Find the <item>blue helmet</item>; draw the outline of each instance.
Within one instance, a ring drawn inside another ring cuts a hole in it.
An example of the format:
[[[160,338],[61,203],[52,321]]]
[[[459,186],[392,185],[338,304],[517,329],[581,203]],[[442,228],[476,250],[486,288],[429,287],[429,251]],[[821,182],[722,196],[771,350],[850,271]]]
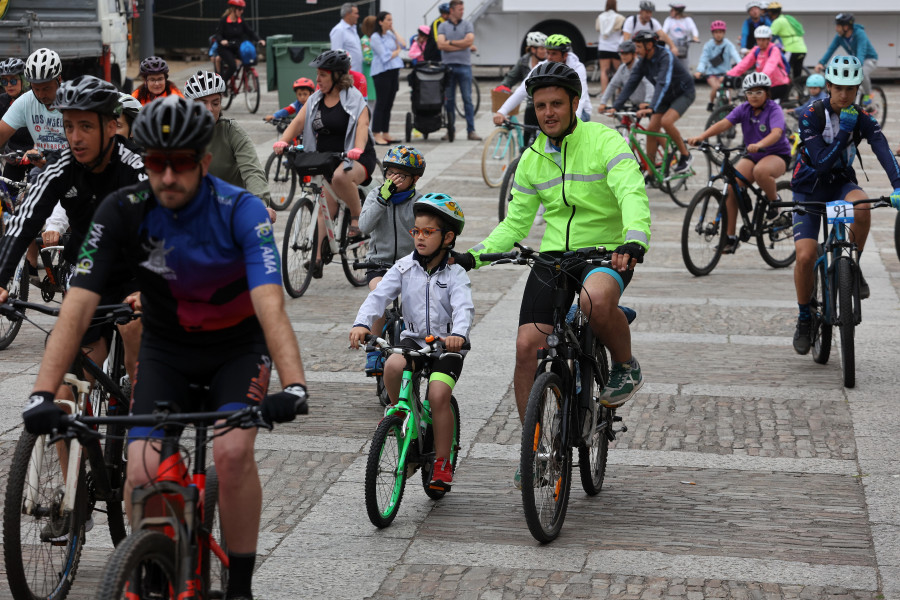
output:
[[[831,59],[826,69],[825,79],[833,84],[852,86],[861,84],[864,78],[862,64],[858,58],[854,56],[836,56]]]
[[[826,81],[824,76],[818,73],[815,73],[810,75],[807,79],[805,84],[807,88],[816,87],[820,88],[825,86]]]
[[[428,193],[414,203],[413,210],[415,215],[424,214],[434,215],[442,219],[458,237],[463,230],[465,222],[464,214],[461,208],[449,195],[441,193]]]

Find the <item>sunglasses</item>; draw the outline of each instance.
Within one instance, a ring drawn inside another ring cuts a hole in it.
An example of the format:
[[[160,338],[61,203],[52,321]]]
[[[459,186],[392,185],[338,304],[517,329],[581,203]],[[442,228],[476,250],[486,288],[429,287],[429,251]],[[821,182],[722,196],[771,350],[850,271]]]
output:
[[[171,168],[174,173],[184,173],[195,169],[199,166],[200,157],[196,155],[149,154],[144,154],[143,159],[144,165],[147,170],[156,173],[163,173],[167,168]]]
[[[1,79],[0,80],[0,87],[5,87],[17,84],[20,81],[19,78],[13,78],[11,79],[3,78]]]
[[[421,228],[415,227],[409,230],[410,235],[415,238],[422,234],[426,238],[430,237],[435,233],[441,231],[441,228],[433,227],[425,227]]]

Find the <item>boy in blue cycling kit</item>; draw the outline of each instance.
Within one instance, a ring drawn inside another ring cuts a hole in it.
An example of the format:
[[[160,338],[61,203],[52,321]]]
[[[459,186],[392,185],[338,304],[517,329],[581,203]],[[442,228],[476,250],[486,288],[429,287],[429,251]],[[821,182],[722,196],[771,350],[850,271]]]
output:
[[[868,37],[863,26],[855,23],[855,16],[851,13],[839,13],[835,18],[835,26],[836,34],[823,56],[815,67],[817,72],[825,71],[825,66],[839,46],[848,55],[856,57],[862,65],[862,88],[864,95],[861,103],[865,109],[871,102],[871,73],[877,65],[878,54]]]
[[[382,161],[385,179],[381,187],[370,191],[363,205],[359,223],[360,229],[364,234],[370,235],[369,248],[365,261],[380,263],[385,266],[368,270],[366,276],[370,290],[374,290],[392,264],[413,251],[415,242],[408,234],[415,221],[413,206],[423,195],[414,189],[417,182],[425,171],[425,157],[414,148],[401,145],[389,150]],[[366,375],[376,375],[382,373],[383,357],[380,352],[374,351],[367,354]],[[385,320],[382,315],[373,322],[373,331],[381,333]]]
[[[465,224],[464,212],[450,196],[438,193],[429,193],[414,203],[415,225],[410,231],[416,249],[411,254],[402,258],[387,272],[379,285],[369,295],[359,310],[349,335],[351,347],[357,348],[373,330],[373,323],[382,316],[389,303],[402,294],[405,328],[401,335],[401,345],[413,349],[424,348],[426,337],[433,336],[443,341],[447,352],[434,361],[427,391],[433,419],[436,457],[430,485],[449,491],[452,484],[452,469],[450,458],[454,419],[450,403],[452,391],[461,373],[465,351],[463,347],[468,338],[474,316],[470,279],[461,266],[448,264],[449,253]],[[384,364],[384,383],[392,403],[398,401],[405,358],[393,353]]]
[[[306,406],[305,380],[298,346],[284,308],[278,254],[271,223],[258,197],[206,174],[211,157],[206,151],[215,127],[212,115],[199,103],[173,95],[147,104],[134,123],[134,138],[146,150],[144,161],[150,180],[109,194],[96,213],[81,250],[78,265],[40,369],[30,403],[23,412],[27,431],[46,434],[59,426],[61,416],[52,395],[77,350],[78,341],[98,303],[100,291],[111,271],[123,262],[137,273],[144,328],[133,389],[132,414],[150,414],[161,397],[171,402],[176,411],[204,410],[191,386],[208,386],[211,406],[223,411],[261,403],[264,418],[271,422],[289,421]],[[233,430],[216,439],[212,450],[219,477],[221,519],[229,556],[228,599],[250,599],[262,497],[253,451],[256,428]],[[124,495],[129,510],[132,489],[147,484],[151,473],[157,473],[158,444],[145,438],[153,433],[135,427],[130,431],[128,471]],[[266,397],[272,363],[276,365],[284,391]]]
[[[867,194],[859,187],[852,164],[857,152],[856,144],[862,139],[867,140],[885,171],[894,189],[890,197],[892,205],[900,211],[900,167],[892,154],[878,122],[853,103],[863,78],[863,64],[854,56],[836,56],[829,62],[825,78],[829,97],[813,103],[801,116],[800,136],[804,146],[794,171],[791,184],[795,202],[845,200],[850,202],[868,198]],[[804,215],[794,214],[794,236],[796,251],[794,278],[799,308],[799,316],[793,340],[794,350],[802,355],[810,351],[811,315],[810,309],[821,213],[821,207]],[[849,238],[856,243],[860,256],[863,252],[871,221],[870,210],[861,206],[855,210]],[[869,288],[860,271],[860,298],[869,297]]]

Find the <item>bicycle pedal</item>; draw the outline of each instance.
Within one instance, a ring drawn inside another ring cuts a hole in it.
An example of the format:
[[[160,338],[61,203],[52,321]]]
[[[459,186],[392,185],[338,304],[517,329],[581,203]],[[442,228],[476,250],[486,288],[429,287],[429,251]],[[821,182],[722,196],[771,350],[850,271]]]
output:
[[[438,483],[433,482],[429,484],[429,489],[437,491],[449,492],[453,486],[451,484],[447,484],[438,482]]]

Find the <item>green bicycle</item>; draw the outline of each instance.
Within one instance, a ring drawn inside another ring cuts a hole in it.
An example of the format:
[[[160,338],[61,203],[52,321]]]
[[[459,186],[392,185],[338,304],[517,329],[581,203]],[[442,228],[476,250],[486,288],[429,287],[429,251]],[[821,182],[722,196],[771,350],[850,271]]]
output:
[[[402,375],[400,395],[397,404],[386,408],[385,413],[376,430],[370,446],[365,475],[365,504],[370,521],[378,528],[388,527],[397,515],[402,499],[407,478],[421,468],[423,486],[426,494],[435,501],[442,498],[447,490],[430,486],[435,455],[431,409],[426,395],[430,360],[436,358],[444,351],[440,343],[430,335],[426,340],[428,347],[418,350],[394,346],[382,338],[366,335],[367,351],[379,350],[387,354],[402,354],[407,361]],[[458,458],[460,433],[459,409],[455,397],[451,397],[450,403],[453,416],[454,429],[451,441],[450,463],[455,470]],[[413,364],[415,358],[425,358],[425,368],[416,371]],[[420,400],[423,381],[426,386],[425,398]]]

